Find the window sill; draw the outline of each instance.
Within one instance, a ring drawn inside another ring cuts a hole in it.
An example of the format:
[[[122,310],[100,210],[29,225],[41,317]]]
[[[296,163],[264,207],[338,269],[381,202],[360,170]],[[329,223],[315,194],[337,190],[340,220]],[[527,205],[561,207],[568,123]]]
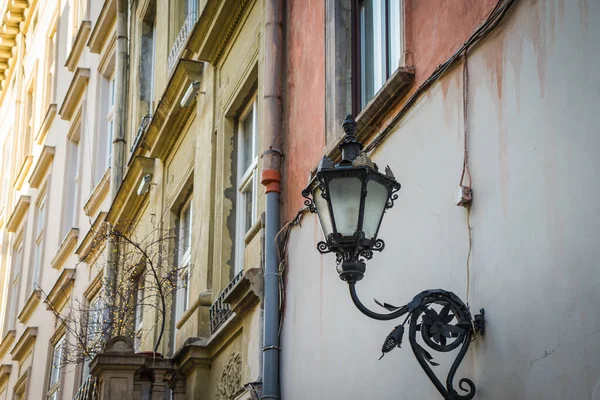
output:
[[[383,119],[389,112],[391,106],[408,93],[414,81],[415,71],[413,67],[399,67],[383,86],[356,117],[356,134],[358,139],[364,143],[368,138],[378,131]],[[335,161],[339,160],[341,154],[338,147],[344,138],[341,135],[332,145],[327,148],[325,155],[331,158]],[[316,165],[312,173],[316,172]]]
[[[16,232],[24,217],[29,207],[31,200],[30,196],[21,195],[18,200],[12,211],[6,224],[6,227],[9,232]]]
[[[91,21],[81,21],[74,40],[70,51],[65,63],[65,67],[71,72],[75,70],[91,31]]]
[[[262,224],[260,219],[259,218],[247,232],[244,237],[244,241],[245,245],[249,244],[256,235],[260,230]]]
[[[70,254],[71,251],[77,242],[79,234],[79,229],[75,228],[71,228],[63,240],[58,249],[50,264],[54,269],[59,269]]]
[[[180,329],[199,307],[211,307],[211,296],[212,292],[210,289],[199,294],[192,304],[190,304],[183,314],[181,318],[176,322],[176,328]]]

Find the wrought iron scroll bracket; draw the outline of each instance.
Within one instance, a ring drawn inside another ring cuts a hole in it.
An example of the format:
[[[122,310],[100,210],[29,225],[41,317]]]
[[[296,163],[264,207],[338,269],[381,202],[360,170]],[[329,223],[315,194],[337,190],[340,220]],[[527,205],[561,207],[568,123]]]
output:
[[[455,294],[441,289],[426,290],[416,295],[411,302],[401,307],[397,307],[386,303],[375,302],[390,312],[386,314],[373,312],[364,305],[357,296],[355,288],[355,282],[349,282],[350,295],[357,308],[364,314],[371,318],[378,320],[393,320],[404,316],[405,318],[401,325],[396,326],[386,338],[382,347],[382,357],[396,347],[400,347],[407,322],[408,324],[408,337],[411,348],[418,362],[430,380],[445,400],[471,400],[475,395],[476,391],[475,384],[470,379],[461,378],[458,385],[462,393],[458,392],[454,387],[454,378],[457,371],[468,350],[469,345],[475,334],[483,335],[485,331],[485,316],[483,308],[479,314],[472,316],[467,305]],[[432,367],[438,366],[429,352],[417,340],[417,332],[419,332],[423,343],[429,348],[438,352],[448,352],[458,349],[456,356],[450,368],[444,385],[435,373]]]

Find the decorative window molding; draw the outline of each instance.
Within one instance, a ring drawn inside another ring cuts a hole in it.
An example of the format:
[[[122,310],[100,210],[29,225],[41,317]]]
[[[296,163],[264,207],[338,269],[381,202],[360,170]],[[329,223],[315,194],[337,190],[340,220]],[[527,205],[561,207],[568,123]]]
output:
[[[100,212],[97,216],[92,225],[82,240],[75,252],[79,257],[79,261],[89,261],[97,253],[105,247],[105,243],[101,242],[97,243],[97,239],[106,232],[106,227],[105,223],[107,212]]]
[[[38,331],[38,327],[27,327],[21,335],[13,347],[10,352],[13,360],[20,362],[33,348],[37,335]]]
[[[21,195],[18,200],[6,224],[6,227],[9,232],[16,232],[28,210],[31,200],[31,196]]]
[[[94,26],[87,44],[91,52],[99,55],[107,39],[111,36],[109,33],[116,23],[116,0],[105,0],[98,18]]]
[[[59,111],[59,114],[63,120],[71,120],[78,104],[83,95],[88,83],[90,75],[90,68],[77,68],[66,94]]]
[[[33,160],[33,155],[28,155],[24,157],[24,158],[21,166],[14,181],[13,185],[15,190],[17,191],[21,190],[23,184],[28,174],[32,164]]]
[[[39,289],[32,291],[32,292],[21,311],[17,318],[22,324],[26,324],[33,312],[37,307],[40,302],[42,293],[43,292]]]
[[[5,383],[9,378],[12,370],[12,366],[9,364],[3,364],[1,365],[0,366],[0,388],[3,388]]]
[[[55,269],[60,269],[60,268],[69,255],[71,255],[71,251],[76,244],[79,234],[79,229],[75,228],[71,228],[62,242],[53,258],[50,262],[50,265]]]
[[[96,185],[94,189],[86,201],[83,208],[87,216],[92,217],[98,212],[99,208],[103,201],[109,193],[110,183],[110,173],[111,169],[109,167],[105,172],[102,178]]]
[[[12,329],[7,331],[2,340],[0,343],[0,357],[3,357],[6,352],[14,341],[16,336],[16,330]]]
[[[52,123],[57,112],[57,105],[53,103],[49,105],[41,125],[34,139],[38,145],[43,143],[46,137],[50,127]]]
[[[91,21],[82,21],[80,24],[70,51],[65,63],[65,67],[71,72],[73,72],[77,66],[78,62],[80,58],[91,31]]]
[[[52,163],[54,157],[55,151],[55,147],[51,146],[44,146],[39,156],[31,174],[28,181],[31,188],[37,189],[40,185],[45,177],[49,168]]]
[[[75,279],[75,268],[65,268],[61,273],[44,301],[47,305],[47,309],[54,309],[54,311],[59,312],[66,303],[70,296],[71,291],[73,287]]]

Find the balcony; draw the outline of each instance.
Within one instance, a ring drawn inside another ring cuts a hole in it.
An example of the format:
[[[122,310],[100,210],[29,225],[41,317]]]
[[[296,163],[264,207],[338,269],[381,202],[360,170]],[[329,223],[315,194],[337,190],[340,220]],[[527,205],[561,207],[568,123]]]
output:
[[[91,375],[83,382],[83,383],[75,395],[73,400],[97,400],[98,398],[97,378]]]
[[[239,272],[227,286],[211,306],[209,312],[210,326],[210,330],[211,334],[215,332],[229,317],[232,313],[231,307],[227,304],[224,300],[229,293],[232,289],[242,278],[244,271]]]
[[[183,25],[178,35],[177,36],[169,54],[167,62],[167,75],[170,75],[178,60],[182,50],[186,44],[189,37],[197,21],[198,16],[197,12],[190,12],[187,16]]]

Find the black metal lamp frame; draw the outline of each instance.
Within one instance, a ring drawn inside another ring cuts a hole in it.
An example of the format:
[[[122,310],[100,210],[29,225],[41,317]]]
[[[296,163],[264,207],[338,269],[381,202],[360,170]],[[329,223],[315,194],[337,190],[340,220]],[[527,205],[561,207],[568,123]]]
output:
[[[401,307],[392,306],[386,303],[376,303],[391,312],[386,314],[376,313],[367,308],[358,297],[355,286],[358,281],[362,279],[366,270],[365,261],[372,259],[373,251],[383,251],[385,243],[376,237],[366,239],[362,227],[362,221],[367,179],[378,179],[388,187],[388,199],[385,209],[391,208],[398,197],[396,193],[401,187],[387,166],[385,175],[378,172],[376,165],[372,163],[366,154],[360,152],[362,145],[355,137],[355,120],[349,114],[344,122],[345,137],[340,146],[342,153],[342,161],[336,165],[327,157],[323,158],[316,174],[302,194],[307,199],[305,203],[311,212],[317,212],[313,198],[316,188],[320,189],[322,197],[327,200],[329,213],[333,214],[328,192],[328,181],[333,177],[354,175],[363,181],[363,198],[360,209],[359,226],[353,236],[343,236],[335,231],[335,218],[331,216],[334,232],[317,244],[317,250],[322,254],[335,252],[340,278],[348,283],[351,298],[358,310],[372,319],[385,321],[405,317],[403,323],[395,327],[386,338],[382,347],[382,356],[401,345],[406,323],[409,323],[408,333],[409,343],[418,362],[436,388],[445,400],[470,400],[475,396],[476,390],[475,384],[470,379],[462,378],[459,382],[459,388],[465,393],[459,394],[454,387],[454,377],[468,350],[469,345],[476,333],[483,335],[485,331],[485,316],[483,308],[478,315],[472,316],[467,305],[456,294],[440,289],[426,290],[415,296],[412,301]],[[422,340],[429,348],[439,352],[449,352],[460,348],[450,368],[444,385],[431,368],[438,365],[428,351],[417,342],[417,332],[420,332]]]

